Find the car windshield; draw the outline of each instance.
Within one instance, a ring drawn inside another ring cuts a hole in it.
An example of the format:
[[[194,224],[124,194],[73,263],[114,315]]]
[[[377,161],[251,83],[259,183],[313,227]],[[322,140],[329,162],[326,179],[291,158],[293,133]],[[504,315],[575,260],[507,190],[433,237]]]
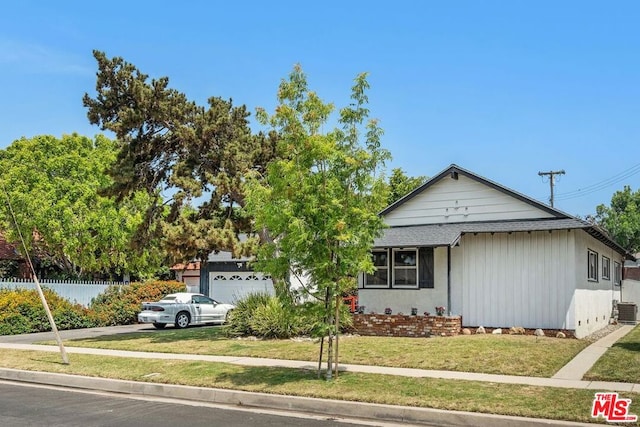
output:
[[[166,301],[171,302],[176,300],[176,296],[174,295],[168,295],[161,299],[161,301]]]

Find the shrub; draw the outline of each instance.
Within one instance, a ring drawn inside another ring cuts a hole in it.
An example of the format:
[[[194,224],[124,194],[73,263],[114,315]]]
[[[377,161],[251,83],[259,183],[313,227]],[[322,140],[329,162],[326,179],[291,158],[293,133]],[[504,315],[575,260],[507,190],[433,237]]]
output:
[[[16,289],[11,290],[5,289],[0,289],[0,334],[6,335],[50,331],[51,327],[43,305],[36,290]],[[57,329],[70,329],[82,327],[91,327],[97,325],[85,308],[78,304],[73,304],[59,296],[50,289],[43,288],[43,292],[56,323]]]
[[[90,309],[94,312],[93,317],[99,324],[103,326],[132,324],[137,322],[137,315],[141,309],[141,303],[145,301],[157,301],[167,294],[185,291],[185,283],[174,281],[148,281],[143,283],[133,283],[129,285],[115,285],[110,287],[103,293],[97,297],[91,302]]]
[[[291,306],[286,306],[281,300],[272,295],[265,303],[258,306],[249,320],[249,324],[253,334],[265,338],[288,338],[308,333],[305,323],[298,310]]]
[[[302,304],[293,304],[264,292],[250,294],[236,303],[236,308],[231,314],[225,331],[228,336],[256,336],[264,338],[287,338],[304,335],[322,336],[322,326],[323,304],[319,302],[309,302]],[[349,330],[352,326],[353,320],[346,305],[341,307],[341,331]]]
[[[257,308],[266,304],[272,296],[265,292],[255,292],[249,294],[242,299],[236,302],[236,307],[229,316],[229,322],[224,331],[230,336],[236,336],[253,335],[253,331],[251,327],[251,320],[254,315]]]

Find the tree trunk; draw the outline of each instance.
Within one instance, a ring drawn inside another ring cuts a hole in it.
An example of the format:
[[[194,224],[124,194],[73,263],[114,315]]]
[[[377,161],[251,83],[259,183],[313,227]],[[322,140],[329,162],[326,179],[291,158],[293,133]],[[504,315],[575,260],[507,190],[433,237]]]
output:
[[[323,332],[323,334],[321,338],[321,343],[319,356],[318,367],[318,378],[320,378],[321,372],[321,368],[323,356],[324,340],[325,337]],[[329,290],[327,287],[325,295],[325,305],[324,322],[327,323],[328,318],[328,314],[329,296]]]
[[[338,378],[338,374],[339,352],[339,342],[340,320],[339,316],[340,310],[340,303],[341,305],[340,295],[336,295],[336,299],[335,322],[335,363],[335,372],[334,374],[336,379]]]
[[[333,332],[332,328],[334,321],[332,313],[332,296],[327,295],[328,306],[327,315],[328,313],[327,325],[330,325],[329,329],[328,344],[328,354],[326,376],[326,380],[332,380],[333,362]]]
[[[326,337],[322,336],[321,339],[320,351],[319,355],[318,366],[318,371],[317,373],[319,379],[321,375],[321,369],[323,356],[324,338]]]

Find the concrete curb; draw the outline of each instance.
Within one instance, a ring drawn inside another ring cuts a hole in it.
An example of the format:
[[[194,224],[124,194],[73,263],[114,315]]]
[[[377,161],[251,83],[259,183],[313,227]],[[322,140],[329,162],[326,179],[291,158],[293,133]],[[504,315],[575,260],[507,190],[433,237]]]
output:
[[[238,406],[294,411],[333,416],[446,426],[466,426],[489,425],[499,427],[584,426],[594,426],[592,423],[579,423],[562,421],[444,410],[322,399],[198,387],[118,380],[62,374],[0,368],[0,376],[2,380],[94,390],[117,393],[205,402]]]

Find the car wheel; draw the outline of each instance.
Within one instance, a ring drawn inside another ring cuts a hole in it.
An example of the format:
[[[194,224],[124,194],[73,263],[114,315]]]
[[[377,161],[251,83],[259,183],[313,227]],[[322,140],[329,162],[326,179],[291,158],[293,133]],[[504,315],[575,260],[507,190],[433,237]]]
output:
[[[165,323],[155,323],[154,321],[153,326],[157,329],[164,329],[166,325]]]
[[[228,324],[232,315],[232,311],[234,310],[231,310],[227,311],[224,322],[226,324]]]
[[[181,312],[176,315],[175,326],[180,329],[185,328],[189,325],[190,321],[190,317],[188,313],[185,312]]]

